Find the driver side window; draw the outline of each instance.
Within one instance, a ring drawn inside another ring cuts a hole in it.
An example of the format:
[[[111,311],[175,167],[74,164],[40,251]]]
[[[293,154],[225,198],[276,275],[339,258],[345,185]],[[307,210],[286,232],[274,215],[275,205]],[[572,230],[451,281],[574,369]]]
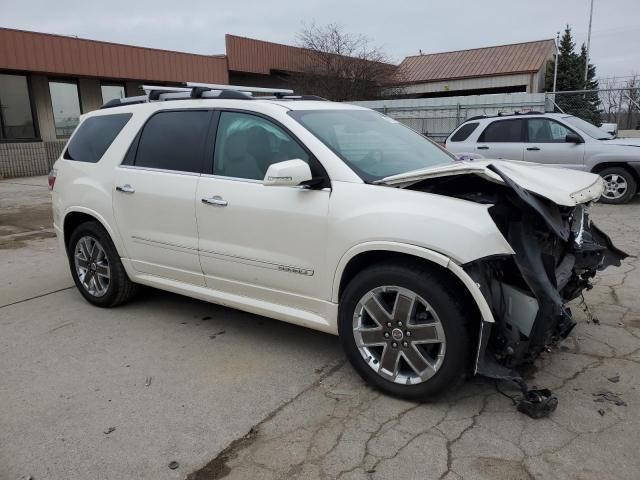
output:
[[[301,159],[309,164],[309,156],[295,140],[286,132],[272,122],[256,115],[234,112],[221,112],[216,137],[213,174],[222,176],[258,180],[263,180],[269,165],[291,159]]]

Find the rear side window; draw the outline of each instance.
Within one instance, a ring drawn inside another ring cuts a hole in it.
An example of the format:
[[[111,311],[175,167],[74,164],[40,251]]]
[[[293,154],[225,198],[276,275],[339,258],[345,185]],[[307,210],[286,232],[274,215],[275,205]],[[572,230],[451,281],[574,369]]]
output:
[[[523,131],[523,127],[524,121],[520,119],[516,120],[506,120],[496,121],[488,125],[487,127],[479,137],[478,142],[484,143],[499,142],[524,142]]]
[[[465,124],[456,131],[448,141],[455,142],[460,142],[465,140],[475,131],[479,124],[478,122],[472,122]]]
[[[158,113],[152,116],[144,127],[138,145],[134,164],[137,166],[177,171],[201,173],[202,169],[204,147],[211,116],[211,111],[168,111]]]
[[[91,163],[95,163],[99,161],[117,136],[132,116],[133,115],[129,113],[122,114],[104,115],[88,118],[79,126],[77,131],[73,136],[64,155],[65,159]]]

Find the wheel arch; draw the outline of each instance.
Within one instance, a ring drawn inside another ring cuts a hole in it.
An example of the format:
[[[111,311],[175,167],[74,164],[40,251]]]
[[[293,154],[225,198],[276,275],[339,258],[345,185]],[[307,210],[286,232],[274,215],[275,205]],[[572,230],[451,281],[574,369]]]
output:
[[[594,173],[598,174],[602,171],[607,168],[614,167],[622,168],[628,171],[634,178],[639,185],[640,183],[640,167],[637,169],[633,167],[626,162],[622,161],[605,161],[595,165],[591,170],[591,173]]]
[[[339,303],[341,295],[349,281],[365,268],[375,262],[384,261],[394,258],[421,262],[431,268],[436,268],[440,273],[459,285],[469,301],[477,310],[482,321],[492,323],[494,322],[493,314],[487,302],[475,281],[458,265],[448,257],[440,253],[414,245],[391,242],[370,242],[353,247],[342,256],[335,273],[332,291],[332,302]]]
[[[71,207],[65,211],[62,223],[62,229],[65,249],[67,249],[72,232],[81,224],[90,221],[97,221],[108,233],[119,255],[122,257],[122,250],[117,237],[112,229],[102,216],[93,210],[83,207]]]

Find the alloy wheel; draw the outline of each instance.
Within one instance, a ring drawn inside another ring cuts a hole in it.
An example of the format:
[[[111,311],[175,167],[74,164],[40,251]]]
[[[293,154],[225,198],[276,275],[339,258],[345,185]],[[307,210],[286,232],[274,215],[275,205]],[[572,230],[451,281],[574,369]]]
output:
[[[422,383],[431,378],[441,367],[445,356],[446,342],[443,326],[435,310],[422,298],[411,290],[395,286],[382,286],[369,291],[360,300],[356,306],[353,318],[353,332],[356,345],[368,366],[382,377],[395,383],[406,385]]]
[[[104,248],[94,237],[88,236],[82,236],[76,244],[74,255],[74,262],[77,275],[84,289],[91,295],[97,297],[103,297],[107,292],[109,287],[111,276],[109,261]]]
[[[603,178],[605,182],[605,188],[603,194],[604,197],[610,200],[615,200],[619,199],[625,195],[628,188],[628,184],[625,178],[621,175],[616,174],[612,173],[604,176]]]

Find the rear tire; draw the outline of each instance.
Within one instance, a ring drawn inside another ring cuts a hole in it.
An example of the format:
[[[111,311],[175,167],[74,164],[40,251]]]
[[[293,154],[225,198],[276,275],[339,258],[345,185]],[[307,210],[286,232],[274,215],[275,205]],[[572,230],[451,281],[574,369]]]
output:
[[[400,264],[396,263],[384,263],[367,268],[354,277],[344,291],[340,300],[338,325],[340,340],[350,363],[363,379],[374,387],[391,395],[413,400],[425,400],[459,384],[470,370],[471,348],[470,331],[465,319],[463,304],[459,301],[460,295],[453,295],[454,287],[447,278],[422,265]]]
[[[72,276],[78,289],[85,299],[94,305],[101,307],[115,307],[131,299],[137,291],[137,285],[129,279],[114,245],[108,233],[101,224],[95,221],[88,221],[77,226],[71,235],[67,249],[67,254]]]
[[[605,180],[605,191],[600,199],[600,203],[613,204],[624,204],[629,202],[637,193],[637,183],[635,177],[630,171],[623,167],[608,167],[597,173]]]

